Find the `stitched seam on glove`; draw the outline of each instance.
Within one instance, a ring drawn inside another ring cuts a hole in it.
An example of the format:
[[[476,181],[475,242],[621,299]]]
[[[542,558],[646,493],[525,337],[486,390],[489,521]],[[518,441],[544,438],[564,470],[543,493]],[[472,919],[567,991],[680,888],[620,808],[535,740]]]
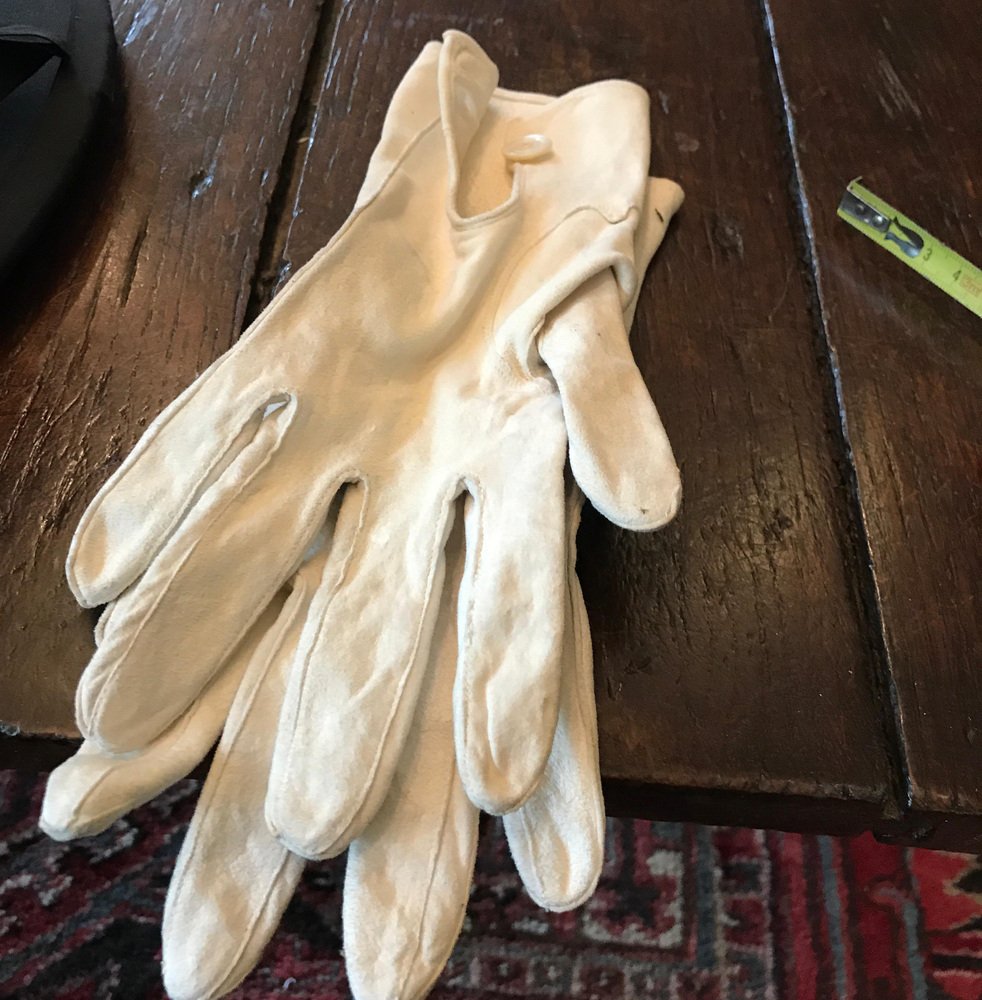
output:
[[[452,500],[459,490],[459,483],[455,482],[441,499],[438,509],[443,511],[443,522],[435,536],[434,544],[428,562],[428,570],[424,589],[426,595],[421,608],[411,649],[396,688],[396,695],[382,729],[362,793],[342,821],[333,823],[334,828],[342,830],[328,846],[321,844],[315,853],[319,856],[328,854],[339,840],[343,839],[357,820],[371,794],[392,725],[398,713],[409,677],[417,660],[425,622],[434,596],[434,579],[436,568],[446,540],[446,532],[452,510]],[[302,693],[309,673],[310,659],[319,642],[326,616],[322,616],[302,667],[301,698],[299,704],[304,704]],[[292,771],[296,752],[294,730],[291,734],[286,766],[287,772]],[[352,553],[358,548],[362,533],[359,524],[359,534],[352,547]],[[350,566],[349,560],[338,583],[340,587]]]
[[[504,273],[499,284],[499,290],[492,314],[491,326],[495,334],[499,356],[506,357],[497,333],[506,325],[511,314],[501,319],[500,313],[504,296],[514,284],[512,277],[519,269],[528,256],[546,240],[580,213],[591,212],[599,216],[608,224],[614,226],[624,223],[637,209],[631,205],[622,217],[610,219],[598,206],[582,205],[571,210],[524,250]],[[531,357],[536,338],[543,328],[546,316],[555,309],[560,307],[565,299],[574,294],[585,283],[608,267],[612,268],[620,259],[620,255],[612,251],[589,261],[590,266],[572,275],[566,293],[559,300],[548,305],[532,327],[516,356],[519,369],[528,381],[534,381],[542,377],[533,370]]]
[[[299,610],[303,605],[308,585],[301,579],[288,599],[293,606],[276,622],[276,640],[270,643],[264,664],[251,688],[248,699],[231,741],[233,746],[252,712],[262,684],[277,653]],[[245,951],[267,902],[280,879],[281,872],[289,860],[288,851],[283,847],[284,859],[269,878],[262,905],[254,914],[231,963],[233,971]],[[177,897],[185,886],[188,861],[197,851],[200,827],[193,824],[181,853],[184,861],[173,874],[169,896]],[[229,755],[225,753],[220,760],[212,764],[205,792],[201,795],[195,809],[195,815],[205,815],[211,804],[227,767]],[[228,975],[222,982],[212,987],[211,993],[225,985]],[[242,977],[249,973],[247,969]]]
[[[381,180],[377,189],[363,202],[359,202],[328,242],[309,259],[292,277],[282,290],[239,339],[238,343],[242,344],[255,337],[274,315],[302,292],[311,273],[319,269],[318,265],[333,252],[355,223],[378,198],[415,148],[441,121],[439,115],[421,129],[391,166]],[[216,360],[214,367],[229,357],[235,352],[229,352]]]
[[[151,606],[143,617],[122,654],[118,656],[115,663],[104,680],[94,703],[89,720],[89,728],[97,728],[110,685],[152,616],[169,590],[179,572],[197,549],[202,540],[208,536],[209,530],[239,496],[267,466],[281,446],[283,439],[289,428],[288,424],[274,444],[249,476],[226,499],[225,503],[215,509],[200,531],[198,536],[175,566],[166,583],[159,591]],[[225,649],[219,662],[223,662],[248,629],[247,625]],[[261,610],[281,585],[277,583],[263,601],[257,603],[257,610]]]
[[[116,472],[107,480],[83,514],[71,543],[67,560],[66,573],[70,587],[83,607],[95,606],[83,592],[75,571],[75,558],[78,550],[83,544],[91,522],[101,510],[107,497],[169,425],[191,402],[202,390],[222,362],[232,355],[226,354],[215,361],[209,370],[157,418]],[[254,414],[274,392],[263,390],[254,392],[255,400],[247,399],[241,411],[248,416],[241,425],[227,431],[212,463],[205,467],[188,492],[187,500],[160,534],[160,542],[150,561],[158,554],[193,504],[202,485],[226,456],[229,448],[248,423]],[[292,394],[284,393],[291,398]]]
[[[447,779],[444,783],[446,790],[435,852],[432,858],[425,896],[416,933],[416,942],[414,950],[406,967],[407,972],[412,969],[422,948],[422,934],[427,910],[438,868],[438,864],[446,834],[450,811],[451,802],[454,791],[454,782],[456,762],[452,754],[449,759],[447,771]],[[442,972],[442,965],[437,967],[435,978]]]
[[[487,503],[487,496],[483,485],[477,477],[468,477],[464,482],[475,502],[477,511],[472,564],[469,576],[464,582],[468,595],[468,602],[463,621],[462,633],[459,637],[458,669],[461,673],[463,692],[462,704],[455,703],[455,712],[459,712],[464,744],[457,766],[466,788],[475,789],[481,786],[480,776],[474,771],[472,755],[468,752],[475,743],[480,743],[484,734],[472,732],[472,723],[469,711],[473,695],[473,619],[478,597],[479,582],[482,572],[485,530],[484,520]],[[491,803],[475,803],[483,809]],[[533,793],[530,788],[522,801]]]

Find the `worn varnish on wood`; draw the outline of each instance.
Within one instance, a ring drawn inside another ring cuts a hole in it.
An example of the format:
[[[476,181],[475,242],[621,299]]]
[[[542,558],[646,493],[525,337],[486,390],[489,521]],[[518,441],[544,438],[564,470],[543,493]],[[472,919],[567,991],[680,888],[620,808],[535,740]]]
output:
[[[801,106],[793,91],[820,77],[839,103],[852,101],[857,59],[833,58],[833,42],[776,6],[772,25],[761,8],[734,5],[707,18],[691,5],[613,3],[546,6],[389,0],[343,3],[319,15],[311,2],[269,19],[260,4],[246,4],[234,18],[211,19],[187,4],[119,8],[132,109],[164,108],[163,123],[131,118],[115,195],[61,288],[4,341],[3,477],[9,619],[0,626],[5,690],[0,717],[36,732],[71,732],[71,692],[90,649],[88,616],[74,607],[60,568],[72,529],[85,503],[161,406],[234,339],[244,321],[339,228],[352,205],[393,88],[423,44],[451,26],[473,33],[498,63],[505,86],[556,92],[609,75],[635,79],[652,93],[653,170],[681,181],[688,198],[645,283],[634,338],[635,352],[681,461],[686,497],[677,523],[655,536],[634,536],[589,515],[581,533],[580,569],[594,633],[604,774],[611,810],[641,815],[848,832],[871,828],[892,837],[971,845],[982,830],[982,809],[944,759],[933,761],[915,729],[943,728],[945,716],[910,722],[903,685],[920,692],[927,673],[894,639],[912,624],[903,606],[926,598],[884,567],[923,566],[928,580],[963,579],[969,556],[952,548],[944,566],[931,565],[924,534],[901,525],[916,497],[882,493],[874,471],[891,461],[919,487],[939,487],[945,463],[964,460],[964,434],[943,445],[955,459],[927,455],[928,409],[900,420],[904,386],[923,378],[925,339],[892,341],[891,385],[882,388],[869,365],[869,349],[887,336],[866,279],[892,267],[888,259],[864,268],[859,235],[835,227],[834,204],[852,169],[826,140],[820,107]],[[944,607],[963,631],[922,639],[950,689],[919,703],[931,714],[964,696],[958,663],[974,634],[967,611]],[[893,399],[890,420],[917,454],[897,461],[895,436],[865,434],[855,470],[838,408],[845,405],[852,437],[870,398]],[[820,189],[821,222],[807,226],[795,169]],[[837,292],[821,270],[822,311],[816,309],[813,258],[835,253]],[[906,318],[913,277],[901,275],[884,294]],[[957,796],[906,799],[908,759],[913,788],[957,788]],[[813,151],[794,147],[787,132],[789,107],[811,142]],[[972,346],[961,344],[966,365],[965,384],[980,372]],[[972,507],[958,491],[940,509],[966,514]],[[841,352],[843,386],[833,378],[829,339]],[[924,825],[927,807],[957,820]],[[773,37],[782,55],[784,93],[774,66]],[[957,390],[959,421],[970,411],[968,396]],[[903,207],[930,226],[932,217],[905,200]],[[890,703],[895,683],[902,712],[902,729]],[[928,285],[914,293],[938,306]],[[41,708],[32,686],[51,692]],[[947,367],[930,383],[939,394]],[[224,55],[240,46],[234,69]]]
[[[781,56],[785,102],[796,139],[797,179],[810,210],[812,243],[820,296],[819,325],[829,353],[837,359],[838,393],[855,462],[855,485],[870,553],[880,620],[878,642],[896,703],[909,781],[909,806],[927,840],[982,814],[982,323],[968,311],[839,222],[834,213],[845,182],[862,173],[866,185],[976,263],[982,261],[982,125],[977,98],[982,81],[978,57],[979,13],[976,4],[948,4],[942,9],[902,0],[885,7],[852,5],[840,0],[820,6],[770,0],[775,45]]]
[[[125,120],[117,161],[104,189],[102,209],[42,300],[14,325],[5,321],[0,341],[0,519],[2,547],[0,650],[0,717],[5,724],[34,732],[75,734],[73,696],[77,678],[92,650],[92,616],[78,608],[64,581],[64,562],[71,534],[88,501],[137,440],[147,422],[237,337],[250,291],[268,200],[272,194],[316,25],[316,0],[301,0],[273,16],[263,5],[126,3],[114,6],[126,98]]]

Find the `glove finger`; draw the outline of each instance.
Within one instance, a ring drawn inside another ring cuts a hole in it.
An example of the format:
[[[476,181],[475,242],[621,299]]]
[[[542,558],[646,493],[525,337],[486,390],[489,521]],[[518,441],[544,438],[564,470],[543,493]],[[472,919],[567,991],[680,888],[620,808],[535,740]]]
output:
[[[290,853],[269,831],[264,818],[264,802],[276,728],[288,674],[312,595],[328,554],[326,547],[302,568],[276,622],[257,645],[240,684],[177,862],[165,905],[163,925],[163,967],[165,986],[170,997],[200,1000],[224,995],[242,980],[254,966],[277,925],[302,873],[303,861]]]
[[[245,359],[233,352],[220,359],[178,397],[151,424],[128,457],[97,493],[82,517],[71,544],[66,566],[68,581],[79,603],[89,608],[109,601],[131,585],[144,571],[210,485],[254,441],[268,407],[289,398],[270,386],[265,368],[254,366],[251,373]],[[296,412],[292,400],[277,413],[276,425],[283,434]]]
[[[109,754],[87,739],[75,755],[49,774],[39,825],[52,839],[65,840],[98,834],[121,816],[149,800],[191,771],[205,756],[219,737],[238,684],[261,639],[273,625],[282,608],[283,599],[278,596],[264,611],[214,680],[176,723],[143,750],[124,755]],[[94,632],[96,645],[101,645],[111,623],[116,602],[112,602],[98,619]]]
[[[450,495],[414,511],[406,508],[404,489],[374,488],[369,484],[346,492],[339,518],[347,524],[358,520],[360,527],[341,575],[323,582],[314,601],[290,683],[278,734],[266,808],[269,825],[294,852],[313,859],[337,855],[363,830],[382,803],[407,735],[425,670],[443,582],[445,542],[452,520]]]
[[[456,653],[455,603],[464,559],[460,529],[451,535],[447,557],[448,582],[437,619],[430,668],[422,689],[413,726],[387,797],[367,829],[350,847],[345,880],[343,920],[346,968],[352,992],[356,1000],[411,1000],[425,995],[442,970],[455,944],[466,909],[477,844],[478,811],[466,797],[454,760],[452,698]]]
[[[513,858],[530,896],[542,907],[556,911],[568,910],[583,903],[594,891],[603,866],[605,816],[600,775],[592,655],[588,620],[578,579],[575,574],[576,553],[575,539],[583,497],[574,486],[568,502],[568,581],[567,622],[564,640],[559,719],[551,753],[539,786],[523,807],[504,816],[504,826]]]
[[[592,277],[550,314],[538,342],[539,354],[557,382],[569,437],[570,464],[576,480],[596,508],[615,524],[635,530],[653,530],[666,524],[676,513],[681,495],[679,472],[664,428],[631,353],[628,337],[640,284],[636,282],[634,298],[624,306],[613,270],[608,269]],[[663,237],[668,221],[681,202],[681,190],[672,182],[650,178],[646,203],[635,234],[634,265],[642,274]]]
[[[205,756],[219,738],[233,698],[246,668],[263,637],[271,629],[282,610],[283,598],[279,595],[262,613],[216,678],[176,723],[143,750],[120,756],[107,753],[87,739],[75,754],[49,774],[38,825],[54,839],[63,841],[100,833],[121,816],[148,801],[191,771]],[[114,604],[108,606],[97,622],[94,635],[98,646],[111,627]]]
[[[467,560],[459,603],[459,659],[454,694],[455,737],[458,765],[470,799],[479,807],[496,815],[511,811],[527,799],[539,781],[552,745],[558,709],[560,661],[564,623],[565,563],[563,532],[562,459],[552,469],[526,463],[512,454],[504,468],[471,487],[475,498],[466,513]]]
[[[143,750],[122,756],[111,755],[89,740],[84,741],[77,753],[50,773],[46,787],[39,824],[42,830],[55,840],[68,840],[101,832],[121,816],[149,800],[187,774],[203,759],[219,737],[231,703],[246,667],[263,636],[273,624],[282,604],[282,600],[268,607],[249,631],[229,662],[195,702],[172,726]]]
[[[79,681],[76,698],[77,721],[83,734],[111,753],[139,750],[158,737],[197,697],[268,602],[295,570],[307,545],[326,515],[326,507],[338,483],[305,483],[301,436],[284,438],[275,461],[269,461],[280,430],[271,418],[263,423],[252,443],[199,503],[141,578],[118,599],[111,612],[111,626]]]

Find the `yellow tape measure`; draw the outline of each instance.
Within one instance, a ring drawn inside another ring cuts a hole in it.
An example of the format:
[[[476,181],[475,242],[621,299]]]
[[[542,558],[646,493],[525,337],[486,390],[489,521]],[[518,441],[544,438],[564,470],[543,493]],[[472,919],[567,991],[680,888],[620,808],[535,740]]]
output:
[[[849,184],[838,207],[837,214],[856,229],[862,232],[978,316],[982,318],[982,271],[887,203],[865,188],[856,180]]]

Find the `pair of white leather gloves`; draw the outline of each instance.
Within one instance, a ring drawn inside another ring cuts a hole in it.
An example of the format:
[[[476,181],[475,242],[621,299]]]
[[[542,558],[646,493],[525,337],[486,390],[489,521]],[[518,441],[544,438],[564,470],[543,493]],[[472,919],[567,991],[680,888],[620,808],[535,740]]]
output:
[[[85,743],[49,780],[41,826],[60,840],[97,832],[192,769],[221,737],[166,898],[163,931],[164,979],[172,998],[218,998],[252,969],[288,902],[307,858],[331,857],[349,847],[344,906],[345,957],[354,996],[403,1000],[426,995],[450,954],[466,909],[480,809],[502,815],[513,856],[530,895],[550,910],[576,906],[592,894],[602,865],[604,813],[600,786],[589,630],[575,569],[575,537],[583,491],[600,512],[624,528],[650,531],[672,519],[680,498],[679,476],[664,430],[630,353],[627,335],[644,271],[683,195],[676,184],[649,178],[648,95],[626,81],[599,81],[556,98],[499,89],[497,69],[473,39],[453,30],[426,46],[397,89],[353,213],[331,242],[302,269],[239,341],[158,417],[83,515],[68,557],[68,579],[81,605],[108,605],[96,629],[97,651],[79,681],[76,712]]]

